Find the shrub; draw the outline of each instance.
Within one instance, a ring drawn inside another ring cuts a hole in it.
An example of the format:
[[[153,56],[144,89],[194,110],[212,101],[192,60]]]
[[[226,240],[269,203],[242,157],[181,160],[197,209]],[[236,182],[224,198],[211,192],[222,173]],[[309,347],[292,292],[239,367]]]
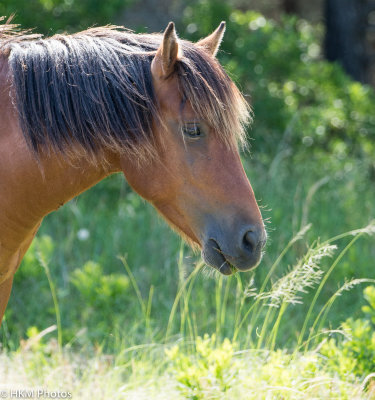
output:
[[[89,328],[89,334],[94,338],[98,338],[108,333],[113,332],[115,325],[121,325],[126,315],[129,310],[127,297],[129,289],[129,278],[122,274],[115,273],[108,275],[103,274],[102,268],[99,264],[89,260],[83,267],[72,272],[71,281],[85,305],[78,310],[79,315],[75,320]]]
[[[335,371],[342,377],[346,377],[351,374],[364,377],[375,371],[375,326],[374,322],[375,308],[375,286],[369,286],[364,291],[364,296],[369,304],[361,308],[365,314],[365,318],[359,319],[348,318],[342,325],[345,335],[342,337],[329,339],[321,348],[321,354],[327,358],[327,365]]]
[[[172,362],[171,368],[176,379],[179,383],[179,388],[184,397],[195,400],[205,399],[208,392],[213,395],[226,392],[231,386],[233,378],[237,375],[239,366],[238,362],[233,359],[235,345],[227,338],[220,343],[214,334],[210,337],[207,333],[203,338],[198,337],[193,347],[193,354],[189,354],[183,346],[176,345],[166,351],[168,357]]]

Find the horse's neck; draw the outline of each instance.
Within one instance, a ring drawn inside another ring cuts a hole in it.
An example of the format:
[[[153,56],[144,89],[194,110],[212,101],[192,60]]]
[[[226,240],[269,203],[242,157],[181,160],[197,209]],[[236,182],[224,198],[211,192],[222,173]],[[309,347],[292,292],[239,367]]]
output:
[[[14,131],[14,135],[4,142],[0,139],[0,237],[3,236],[3,227],[7,225],[14,230],[18,230],[20,234],[31,229],[32,231],[39,224],[45,215],[57,209],[71,199],[89,188],[114,171],[113,169],[106,169],[88,162],[84,159],[76,160],[72,163],[66,161],[61,157],[57,157],[52,155],[44,157],[42,153],[40,164],[35,160],[19,131]],[[2,136],[2,130],[0,126],[0,137]]]
[[[0,66],[0,219],[0,249],[5,247],[10,249],[27,238],[34,231],[45,215],[58,208],[72,198],[95,184],[109,174],[118,170],[110,163],[107,168],[89,162],[83,157],[72,162],[67,162],[62,156],[41,154],[39,164],[29,149],[24,138],[19,125],[16,111],[9,96],[10,86],[7,80],[7,68]]]

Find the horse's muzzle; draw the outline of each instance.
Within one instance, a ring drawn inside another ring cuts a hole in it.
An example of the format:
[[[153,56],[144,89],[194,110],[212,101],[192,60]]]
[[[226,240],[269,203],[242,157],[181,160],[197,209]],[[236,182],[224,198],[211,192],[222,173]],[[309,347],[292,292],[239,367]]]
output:
[[[262,257],[262,250],[266,242],[266,235],[264,227],[248,226],[238,234],[230,235],[230,233],[216,232],[211,233],[205,241],[202,250],[202,257],[206,263],[225,275],[229,275],[233,273],[237,270],[246,271],[256,267],[259,263]]]

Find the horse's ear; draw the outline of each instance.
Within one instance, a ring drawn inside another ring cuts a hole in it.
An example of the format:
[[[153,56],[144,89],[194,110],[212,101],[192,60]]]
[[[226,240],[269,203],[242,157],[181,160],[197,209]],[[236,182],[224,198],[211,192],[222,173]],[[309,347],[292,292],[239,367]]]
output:
[[[154,78],[166,78],[171,75],[174,70],[175,63],[177,59],[179,51],[178,38],[175,30],[175,26],[173,22],[170,22],[167,27],[164,33],[162,42],[156,53],[151,65],[151,71]]]
[[[226,25],[225,21],[222,21],[219,26],[212,34],[201,40],[197,42],[197,46],[198,45],[205,48],[210,54],[215,57],[217,53],[221,43],[223,36],[225,32]]]

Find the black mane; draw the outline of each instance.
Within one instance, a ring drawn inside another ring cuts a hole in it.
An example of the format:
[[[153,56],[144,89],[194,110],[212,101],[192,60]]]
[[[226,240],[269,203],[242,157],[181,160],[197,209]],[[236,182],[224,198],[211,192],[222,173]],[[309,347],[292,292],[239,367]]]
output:
[[[74,35],[58,35],[45,39],[35,36],[14,33],[14,24],[0,30],[0,50],[9,52],[8,58],[15,95],[15,103],[19,114],[22,131],[29,145],[36,154],[46,145],[66,155],[77,144],[89,154],[94,155],[102,148],[111,148],[117,151],[134,151],[139,153],[142,148],[152,148],[152,122],[160,118],[153,88],[150,64],[163,37],[159,34],[141,35],[113,27],[94,28]],[[249,110],[246,102],[219,64],[202,49],[190,42],[181,40],[183,58],[176,63],[176,70],[184,96],[191,102],[195,111],[211,125],[227,143],[244,139],[243,125],[249,118]]]
[[[9,60],[22,129],[28,142],[36,153],[42,146],[49,145],[63,152],[75,142],[94,154],[102,145],[115,147],[120,146],[127,149],[138,148],[141,143],[149,140],[153,118],[157,115],[150,68],[153,51],[157,49],[160,39],[157,35],[140,42],[136,36],[126,33],[121,34],[111,29],[102,29],[71,36],[56,36],[46,40],[20,41],[12,42]]]

